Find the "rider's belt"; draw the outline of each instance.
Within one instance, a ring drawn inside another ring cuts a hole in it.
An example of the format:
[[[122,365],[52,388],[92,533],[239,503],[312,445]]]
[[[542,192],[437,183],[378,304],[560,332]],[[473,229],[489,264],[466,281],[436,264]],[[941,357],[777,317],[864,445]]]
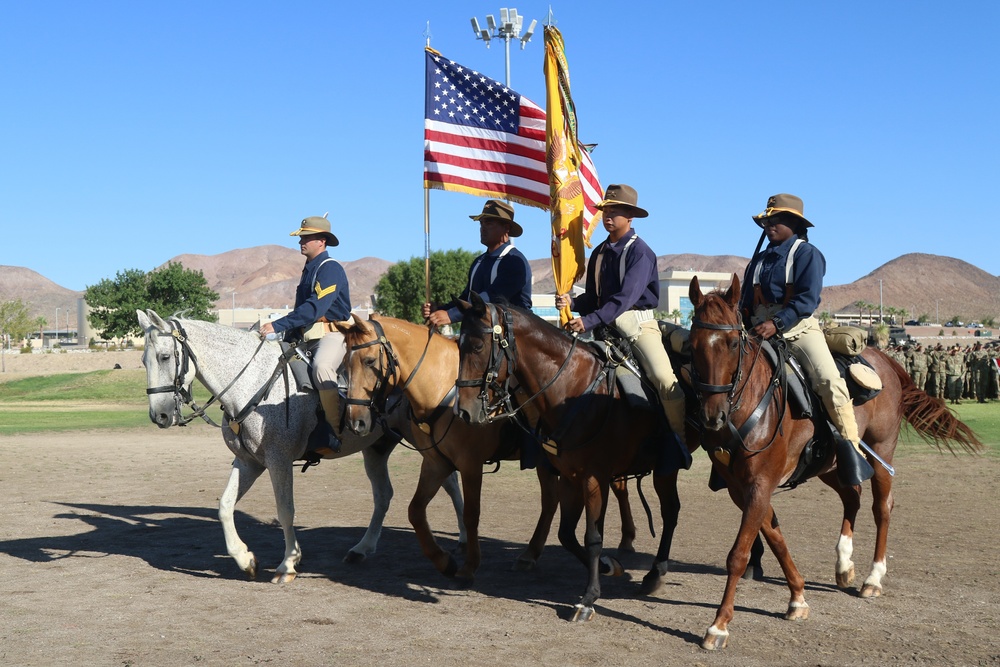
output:
[[[614,324],[624,337],[633,343],[638,337],[640,333],[640,324],[646,321],[650,321],[654,319],[654,311],[651,309],[639,310],[627,310],[616,318]]]
[[[303,336],[303,340],[307,342],[320,339],[328,333],[335,331],[337,329],[333,323],[326,321],[326,317],[323,317],[313,325],[304,331]]]

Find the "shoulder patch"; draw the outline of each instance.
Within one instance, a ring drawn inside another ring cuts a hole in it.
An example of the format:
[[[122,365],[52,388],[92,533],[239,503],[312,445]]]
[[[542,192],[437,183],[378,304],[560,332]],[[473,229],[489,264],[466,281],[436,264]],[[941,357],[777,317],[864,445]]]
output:
[[[315,284],[315,292],[317,296],[321,299],[330,294],[336,291],[338,285],[334,284],[325,288],[322,287],[318,280]]]

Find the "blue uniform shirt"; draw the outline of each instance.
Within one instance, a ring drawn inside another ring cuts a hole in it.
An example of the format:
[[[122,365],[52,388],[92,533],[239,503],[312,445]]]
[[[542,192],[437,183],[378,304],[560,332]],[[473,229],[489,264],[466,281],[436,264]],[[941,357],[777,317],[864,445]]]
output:
[[[470,266],[468,284],[459,298],[468,301],[471,297],[471,292],[475,292],[487,302],[495,302],[501,298],[506,299],[508,303],[527,309],[531,309],[531,268],[525,256],[508,242],[491,252],[483,253]],[[460,322],[463,316],[454,300],[446,306],[451,322]],[[496,270],[496,279],[492,280],[494,266]],[[511,248],[504,254],[507,247]]]
[[[347,276],[342,266],[334,260],[326,261],[330,256],[324,251],[305,264],[300,281],[296,289],[295,307],[291,313],[273,322],[274,332],[281,332],[308,328],[325,316],[328,321],[343,321],[350,318],[351,306]]]
[[[620,263],[623,251],[631,238],[636,236],[635,231],[630,229],[618,242],[612,244],[607,239],[595,248],[589,260],[585,293],[572,300],[571,309],[581,314],[585,330],[589,331],[599,324],[612,325],[618,316],[631,309],[642,310],[655,309],[659,303],[659,282],[656,257],[651,248],[640,238],[636,237],[625,257],[625,279],[621,279]],[[604,250],[600,274],[600,292],[599,296],[595,277],[597,260]]]
[[[816,247],[807,242],[802,242],[795,251],[792,277],[793,289],[791,299],[776,315],[783,323],[783,330],[787,330],[803,319],[812,315],[819,307],[825,269],[825,258]],[[783,304],[786,294],[786,261],[789,252],[797,237],[793,236],[779,245],[768,245],[748,266],[742,291],[740,307],[744,313],[754,314],[754,291],[753,278],[757,264],[761,264],[760,279],[761,292],[767,303]]]

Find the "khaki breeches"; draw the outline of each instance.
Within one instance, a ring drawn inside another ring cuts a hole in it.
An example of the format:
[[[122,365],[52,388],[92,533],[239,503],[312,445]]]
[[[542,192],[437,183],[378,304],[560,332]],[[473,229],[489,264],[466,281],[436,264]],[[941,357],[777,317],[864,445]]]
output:
[[[321,338],[313,354],[312,364],[313,368],[313,374],[318,390],[323,391],[338,390],[338,371],[346,355],[346,348],[344,336],[338,330],[326,334]]]

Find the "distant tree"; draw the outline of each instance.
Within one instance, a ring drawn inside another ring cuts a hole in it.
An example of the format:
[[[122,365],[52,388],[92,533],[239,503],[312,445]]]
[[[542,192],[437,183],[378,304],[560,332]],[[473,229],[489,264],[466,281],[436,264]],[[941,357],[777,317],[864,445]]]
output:
[[[917,319],[918,322],[922,325],[930,321],[930,319],[929,314],[924,313],[926,314],[921,314]]]
[[[374,290],[376,311],[382,314],[416,323],[423,322],[421,307],[425,300],[425,260],[420,257],[413,257],[409,260],[397,262],[381,277]],[[430,290],[432,303],[446,303],[459,296],[466,287],[469,269],[477,254],[462,249],[443,251],[436,251],[430,254]]]
[[[858,308],[859,314],[859,325],[863,325],[863,317],[864,313],[868,308],[868,303],[862,300],[857,300],[853,305]]]
[[[889,326],[884,323],[879,323],[872,328],[872,335],[875,340],[876,345],[881,349],[885,349],[889,341]]]
[[[681,324],[681,320],[683,316],[682,312],[679,308],[675,308],[675,309],[669,312],[668,317],[672,319],[674,324]]]
[[[0,372],[5,372],[5,351],[14,340],[20,340],[27,336],[34,328],[34,322],[28,314],[28,305],[19,299],[0,302]]]
[[[986,316],[980,319],[980,323],[985,327],[994,327],[997,319],[993,316]]]
[[[84,299],[92,309],[88,320],[105,340],[121,339],[141,333],[135,314],[136,310],[153,309],[164,315],[184,312],[187,318],[209,321],[215,320],[209,309],[220,296],[210,289],[202,272],[185,269],[180,263],[173,262],[148,274],[135,268],[117,272],[115,280],[105,279],[95,285],[86,287]]]
[[[829,311],[822,311],[819,316],[818,319],[822,328],[828,328],[833,324],[834,318]]]

